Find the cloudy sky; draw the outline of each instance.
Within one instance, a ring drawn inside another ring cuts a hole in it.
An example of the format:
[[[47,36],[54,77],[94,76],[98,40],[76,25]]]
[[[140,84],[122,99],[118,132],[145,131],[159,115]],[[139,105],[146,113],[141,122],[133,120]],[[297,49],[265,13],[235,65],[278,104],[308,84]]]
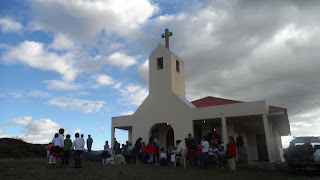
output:
[[[175,1],[163,0],[141,0],[137,1],[113,0],[28,0],[24,1],[12,0],[0,0],[0,137],[19,137],[31,143],[47,143],[61,126],[69,133],[79,132],[92,135],[94,140],[93,149],[101,149],[105,140],[110,140],[111,117],[133,113],[148,94],[148,56],[157,45],[165,41],[160,37],[166,28],[173,32],[170,42],[170,49],[185,62],[186,84],[186,92],[188,100],[193,100],[207,96],[213,96],[243,101],[266,100],[268,104],[287,108],[293,136],[319,136],[320,128],[320,45],[320,1],[244,1],[239,0],[223,1],[179,0]],[[118,141],[125,141],[127,133],[119,130],[115,133]]]

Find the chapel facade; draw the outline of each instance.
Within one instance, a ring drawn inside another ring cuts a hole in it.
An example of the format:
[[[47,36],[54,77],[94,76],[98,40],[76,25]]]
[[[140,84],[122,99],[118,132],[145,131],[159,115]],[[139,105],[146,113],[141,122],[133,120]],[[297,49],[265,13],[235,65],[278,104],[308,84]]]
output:
[[[228,143],[228,136],[238,137],[240,132],[245,141],[244,147],[244,153],[247,158],[248,162],[255,161],[268,161],[270,162],[283,161],[283,153],[281,137],[290,134],[290,127],[286,108],[270,106],[263,100],[251,102],[244,102],[213,97],[207,97],[190,102],[185,97],[185,86],[184,63],[181,59],[160,43],[149,56],[149,94],[133,115],[112,117],[111,139],[114,139],[115,128],[126,130],[128,131],[128,141],[133,144],[140,136],[146,143],[151,136],[158,138],[160,143],[160,148],[167,148],[177,140],[182,140],[183,143],[188,134],[192,133],[200,143],[202,136],[217,136],[221,142]]]

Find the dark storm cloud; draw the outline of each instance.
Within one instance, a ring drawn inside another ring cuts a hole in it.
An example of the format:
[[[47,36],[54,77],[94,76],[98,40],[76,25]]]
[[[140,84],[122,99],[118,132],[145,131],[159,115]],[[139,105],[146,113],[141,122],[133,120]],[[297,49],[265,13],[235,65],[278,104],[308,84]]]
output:
[[[170,40],[170,46],[172,51],[185,61],[186,85],[187,96],[191,99],[195,99],[210,95],[244,101],[266,100],[269,104],[287,108],[290,115],[320,99],[320,22],[320,1],[206,1],[199,5],[179,13],[155,18],[145,25],[144,29],[151,34],[145,41],[156,42],[153,34],[161,34],[164,28],[168,27],[174,34]],[[308,135],[308,128],[315,128],[313,132],[320,130],[319,125],[311,126],[301,126],[301,130],[295,130],[295,126],[298,126],[297,122],[307,122],[314,125],[319,114],[320,104],[309,111],[304,111],[290,118],[295,135]],[[308,119],[302,115],[307,113],[312,114]],[[155,47],[154,43],[146,47]]]

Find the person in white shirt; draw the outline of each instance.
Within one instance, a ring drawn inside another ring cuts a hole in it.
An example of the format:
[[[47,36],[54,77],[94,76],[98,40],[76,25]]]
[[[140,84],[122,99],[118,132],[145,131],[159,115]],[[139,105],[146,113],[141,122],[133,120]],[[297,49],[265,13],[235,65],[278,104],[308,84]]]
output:
[[[180,157],[184,155],[185,155],[186,149],[185,145],[183,144],[185,143],[181,143],[181,140],[177,140],[176,142],[177,148],[178,149],[170,151],[174,154],[171,155],[171,162],[175,162],[175,158],[176,156]]]
[[[84,149],[84,141],[79,137],[79,133],[76,133],[75,135],[76,139],[74,140],[72,146],[72,150],[74,147],[75,152],[74,156],[75,160],[75,168],[81,168],[82,166],[81,158],[81,154]]]
[[[53,153],[56,158],[56,167],[58,167],[59,168],[61,164],[62,157],[64,156],[64,129],[63,128],[59,129],[59,131],[58,138],[56,135],[58,134],[55,134],[55,138],[52,140],[53,148]]]
[[[208,137],[204,136],[200,146],[201,146],[202,150],[202,153],[200,159],[200,168],[207,168],[208,164],[208,156],[209,148],[209,144],[207,140],[207,138]]]
[[[84,145],[85,145],[84,134],[81,134],[81,138],[82,140]]]

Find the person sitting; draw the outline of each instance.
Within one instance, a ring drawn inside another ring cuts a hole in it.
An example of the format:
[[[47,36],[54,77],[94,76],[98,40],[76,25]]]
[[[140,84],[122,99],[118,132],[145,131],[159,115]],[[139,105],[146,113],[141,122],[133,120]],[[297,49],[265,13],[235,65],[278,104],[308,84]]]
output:
[[[165,148],[161,148],[160,153],[160,165],[163,166],[167,166],[167,155],[165,150],[163,149]]]
[[[217,156],[218,166],[222,168],[226,167],[227,163],[226,158],[227,160],[226,154],[226,150],[225,152],[224,146],[220,145],[218,147],[219,153],[218,151]]]
[[[178,157],[182,157],[180,156],[184,155],[184,153],[186,149],[186,148],[182,142],[181,144],[181,140],[177,140],[176,142],[177,148],[178,149],[170,151],[174,154],[171,155],[171,162],[175,162],[175,158]]]

